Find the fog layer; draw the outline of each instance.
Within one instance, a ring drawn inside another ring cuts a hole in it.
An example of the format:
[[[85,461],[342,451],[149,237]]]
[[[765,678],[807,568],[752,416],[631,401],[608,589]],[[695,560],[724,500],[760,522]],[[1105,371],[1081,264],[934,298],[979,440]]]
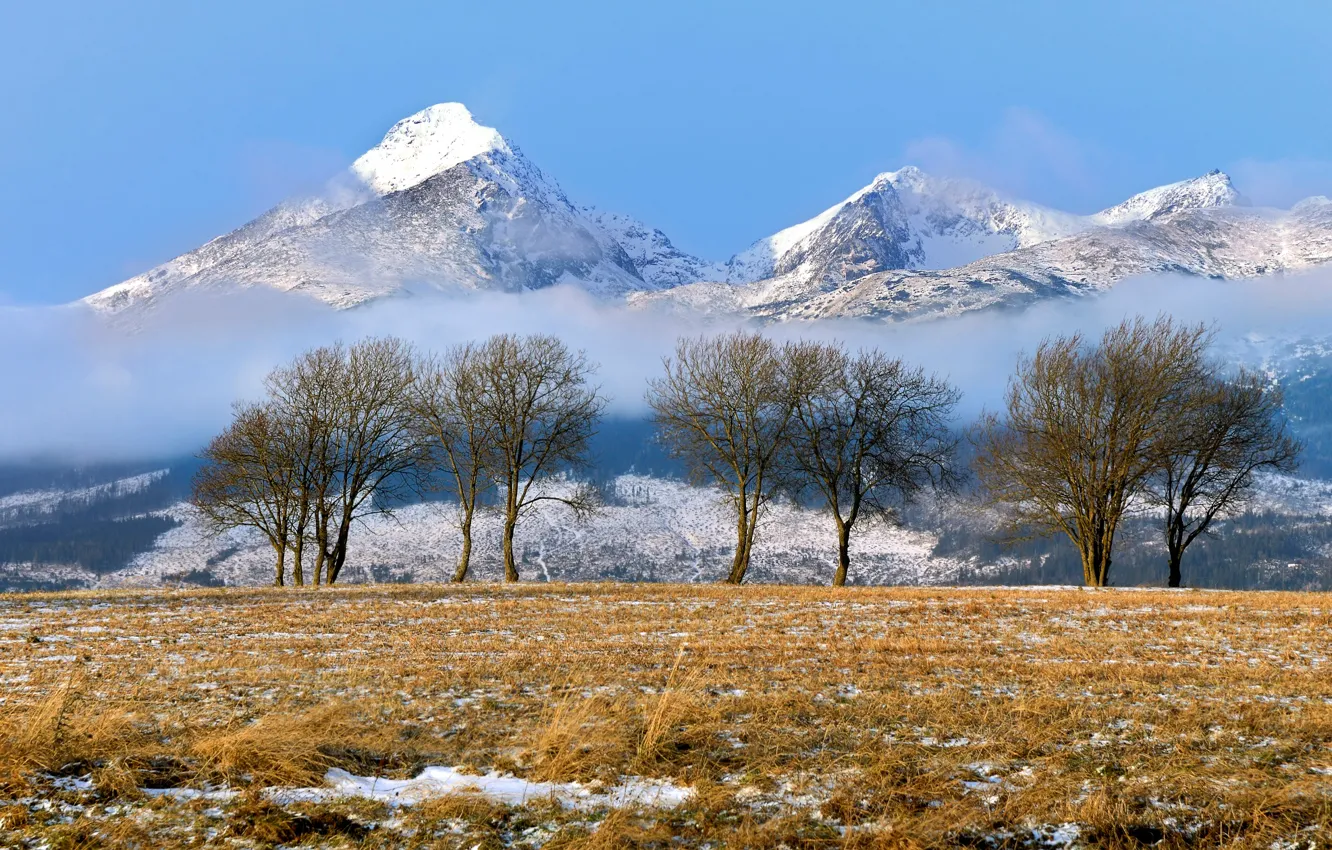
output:
[[[597,379],[610,399],[612,414],[642,416],[644,381],[657,373],[679,335],[725,331],[742,325],[740,320],[702,320],[637,311],[599,301],[576,289],[562,287],[515,295],[489,294],[388,299],[341,313],[296,296],[256,289],[219,294],[181,294],[158,306],[131,329],[99,317],[80,307],[0,308],[0,459],[13,460],[40,457],[76,461],[167,457],[195,451],[228,421],[233,401],[260,397],[264,373],[307,347],[339,339],[349,342],[371,335],[398,335],[427,350],[502,332],[557,334],[599,364]],[[963,418],[996,403],[1019,355],[1050,335],[1080,331],[1092,335],[1127,316],[1166,313],[1185,321],[1214,323],[1220,329],[1219,355],[1232,359],[1262,352],[1262,339],[1325,335],[1332,331],[1332,272],[1317,272],[1248,282],[1225,282],[1178,277],[1155,277],[1122,283],[1102,296],[1047,301],[1020,311],[990,311],[943,319],[892,324],[844,321],[768,325],[762,330],[778,338],[840,339],[852,347],[875,346],[949,378],[964,391]]]

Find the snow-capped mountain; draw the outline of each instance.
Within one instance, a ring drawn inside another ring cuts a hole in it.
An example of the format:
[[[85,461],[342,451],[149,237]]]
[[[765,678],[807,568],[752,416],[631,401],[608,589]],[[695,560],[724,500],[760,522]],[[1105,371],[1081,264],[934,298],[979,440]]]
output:
[[[399,122],[322,197],[292,200],[193,251],[84,300],[104,314],[148,308],[173,291],[263,286],[309,295],[338,308],[415,292],[523,291],[567,282],[638,307],[742,314],[769,320],[829,317],[909,318],[941,315],[1103,289],[1129,276],[1160,272],[1234,279],[1303,268],[1332,260],[1332,201],[1311,198],[1288,212],[1247,207],[1221,171],[1149,190],[1092,215],[1077,215],[1010,198],[970,181],[932,176],[912,167],[888,172],[823,213],[760,240],[725,262],[708,262],[678,249],[663,232],[628,216],[573,205],[556,183],[496,130],[476,123],[464,105],[435,105]]]
[[[518,291],[571,282],[608,296],[660,286],[659,261],[651,248],[635,252],[646,276],[613,234],[568,200],[558,185],[494,129],[478,125],[464,106],[455,103],[433,106],[397,123],[379,144],[354,162],[342,190],[327,197],[287,202],[237,230],[154,269],[85,299],[90,306],[109,313],[149,305],[168,293],[185,289],[264,286],[311,295],[336,307],[349,307],[377,298],[421,289]],[[689,262],[662,237],[663,251]]]
[[[743,312],[770,319],[933,316],[1103,288],[1130,276],[1155,272],[1175,272],[1224,278],[1247,277],[1327,262],[1332,220],[1322,202],[1314,198],[1287,213],[1244,207],[1228,176],[1216,170],[1201,177],[1149,190],[1098,213],[1082,216],[1005,198],[991,190],[966,181],[932,177],[912,167],[880,175],[871,184],[815,218],[766,238],[729,261],[727,283],[702,282],[660,293],[641,293],[632,297],[633,304],[692,310]]]
[[[723,290],[702,284],[671,292],[669,298],[706,302],[713,297],[727,307],[774,319],[841,317],[905,318],[947,315],[994,306],[1018,306],[1041,298],[1095,293],[1127,278],[1156,273],[1171,273],[1222,279],[1241,279],[1305,269],[1332,261],[1332,201],[1312,198],[1289,211],[1229,207],[1189,208],[1117,226],[1101,226],[982,259],[957,268],[937,270],[894,269],[873,273],[817,290],[807,287],[792,298],[793,284],[780,278]],[[651,296],[639,296],[636,303],[651,303]]]
[[[815,217],[759,241],[727,263],[729,282],[749,283],[774,278],[789,278],[817,285],[842,282],[887,269],[948,268],[1086,228],[1080,218],[1033,204],[1005,200],[992,190],[966,181],[931,177],[913,166],[879,175],[874,181],[838,204]]]

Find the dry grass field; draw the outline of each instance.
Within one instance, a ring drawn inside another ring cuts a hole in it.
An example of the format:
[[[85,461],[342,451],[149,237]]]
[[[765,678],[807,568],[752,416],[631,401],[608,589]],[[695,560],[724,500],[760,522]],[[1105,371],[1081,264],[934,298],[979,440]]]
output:
[[[831,589],[600,584],[78,593],[0,597],[0,846],[53,848],[217,846],[446,847],[1213,847],[1326,847],[1332,836],[1332,599],[1312,594],[1004,589]],[[434,765],[450,782],[394,785]]]

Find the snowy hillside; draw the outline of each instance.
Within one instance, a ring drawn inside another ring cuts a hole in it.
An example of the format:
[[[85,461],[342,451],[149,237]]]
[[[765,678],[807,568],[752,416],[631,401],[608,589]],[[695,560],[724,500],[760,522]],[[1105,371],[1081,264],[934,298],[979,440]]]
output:
[[[719,580],[729,567],[735,529],[719,492],[661,478],[627,475],[614,479],[613,498],[588,523],[576,523],[564,507],[545,506],[520,524],[518,542],[524,580],[633,580],[687,582]],[[353,538],[346,575],[351,581],[445,581],[451,576],[460,545],[452,504],[428,503],[409,507],[390,519],[374,519]],[[188,505],[177,505],[169,513],[182,522],[126,568],[100,578],[98,584],[159,584],[173,575],[206,573],[229,584],[262,584],[272,581],[272,552],[265,541],[246,531],[211,537]],[[753,560],[752,581],[827,584],[835,566],[835,536],[826,514],[781,504],[770,513]],[[876,584],[938,584],[957,580],[959,562],[930,557],[936,538],[920,531],[869,525],[853,546],[853,582]],[[473,565],[478,578],[495,579],[503,575],[499,555],[500,520],[489,513],[477,522]]]

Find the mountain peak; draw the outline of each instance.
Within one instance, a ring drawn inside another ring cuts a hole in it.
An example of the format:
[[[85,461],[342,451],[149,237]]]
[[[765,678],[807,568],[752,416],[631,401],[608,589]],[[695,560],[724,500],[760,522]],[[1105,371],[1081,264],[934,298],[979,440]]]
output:
[[[482,154],[496,150],[509,151],[508,144],[496,129],[479,125],[462,103],[443,103],[426,108],[396,123],[378,144],[352,163],[352,171],[372,189],[382,195],[409,188],[445,170]]]
[[[1233,187],[1230,176],[1218,169],[1214,169],[1198,177],[1158,187],[1138,194],[1093,216],[1099,223],[1113,225],[1150,220],[1185,209],[1233,206],[1240,203],[1240,196]]]

